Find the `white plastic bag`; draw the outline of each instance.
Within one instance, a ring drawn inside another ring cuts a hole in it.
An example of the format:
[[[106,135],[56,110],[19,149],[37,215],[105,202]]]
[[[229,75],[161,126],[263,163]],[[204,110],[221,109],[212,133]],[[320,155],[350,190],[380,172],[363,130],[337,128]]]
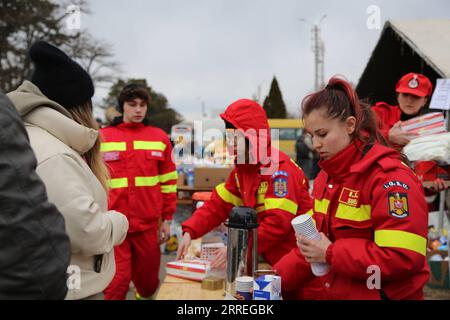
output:
[[[409,143],[403,148],[403,153],[407,156],[410,161],[434,161],[449,162],[450,158],[450,133],[444,133],[440,134],[420,137],[413,140]]]

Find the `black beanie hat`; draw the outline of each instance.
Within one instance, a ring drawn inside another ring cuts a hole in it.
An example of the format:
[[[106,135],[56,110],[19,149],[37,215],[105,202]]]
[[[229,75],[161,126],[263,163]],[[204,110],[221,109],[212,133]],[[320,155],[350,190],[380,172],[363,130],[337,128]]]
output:
[[[44,41],[38,41],[31,46],[29,53],[31,60],[34,64],[35,68],[30,81],[37,86],[47,98],[56,102],[68,109],[84,104],[91,99],[94,94],[94,87],[93,82],[89,74],[77,63],[56,47]]]

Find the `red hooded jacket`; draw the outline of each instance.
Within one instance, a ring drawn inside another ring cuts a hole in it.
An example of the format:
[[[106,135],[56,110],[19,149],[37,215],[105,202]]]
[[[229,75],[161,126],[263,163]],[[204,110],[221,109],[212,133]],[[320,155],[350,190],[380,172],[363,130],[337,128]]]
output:
[[[378,144],[373,145],[364,156],[364,145],[360,142],[355,142],[330,159],[320,162],[322,170],[315,181],[313,194],[314,202],[314,217],[318,229],[325,234],[332,242],[327,251],[327,261],[331,266],[330,272],[322,278],[328,299],[423,299],[423,286],[427,283],[429,275],[426,253],[428,214],[422,187],[412,170],[401,162],[398,152]],[[290,292],[313,277],[310,264],[306,262],[299,249],[296,248],[274,265],[282,277],[282,290]],[[378,274],[380,282],[378,287],[376,280]]]
[[[157,227],[160,219],[171,220],[176,208],[176,189],[177,175],[176,168],[171,156],[172,152],[172,147],[167,135],[163,130],[140,123],[122,123],[101,129],[101,133],[103,141],[101,145],[104,160],[109,168],[111,177],[108,204],[109,209],[118,211],[126,215],[129,221],[129,233],[142,231],[148,229]]]
[[[287,155],[271,147],[270,132],[266,115],[264,109],[255,102],[250,100],[242,99],[230,105],[221,117],[232,124],[238,129],[243,131],[251,146],[250,154],[256,159],[255,164],[237,164],[225,184],[218,185],[213,192],[210,200],[194,212],[193,216],[182,224],[183,232],[189,232],[193,239],[200,237],[225,221],[229,216],[230,210],[235,206],[248,206],[256,209],[258,213],[258,254],[263,255],[267,262],[273,265],[285,254],[295,247],[295,234],[290,222],[297,214],[312,213],[312,201],[308,192],[308,181],[303,172]]]

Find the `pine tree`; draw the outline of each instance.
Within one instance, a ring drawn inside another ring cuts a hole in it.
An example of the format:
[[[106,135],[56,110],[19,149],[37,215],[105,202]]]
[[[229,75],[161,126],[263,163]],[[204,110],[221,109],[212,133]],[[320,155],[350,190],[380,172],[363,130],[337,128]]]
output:
[[[267,114],[267,118],[279,118],[283,119],[287,118],[287,112],[286,107],[283,101],[282,96],[276,77],[274,76],[268,96],[264,99],[263,107]]]

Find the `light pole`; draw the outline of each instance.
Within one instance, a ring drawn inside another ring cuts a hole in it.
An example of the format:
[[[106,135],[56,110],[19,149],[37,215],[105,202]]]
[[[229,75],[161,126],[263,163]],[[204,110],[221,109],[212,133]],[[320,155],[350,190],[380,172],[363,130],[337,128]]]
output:
[[[324,14],[319,21],[319,22],[313,25],[311,31],[311,49],[314,54],[315,70],[315,76],[314,87],[315,91],[320,90],[324,85],[324,57],[325,47],[324,43],[321,38],[321,32],[320,25],[327,16],[328,15]],[[299,21],[310,23],[306,18],[300,18]]]
[[[200,97],[196,97],[196,99],[200,101],[201,105],[201,114],[203,118],[206,118],[207,116],[206,112],[205,101]]]

